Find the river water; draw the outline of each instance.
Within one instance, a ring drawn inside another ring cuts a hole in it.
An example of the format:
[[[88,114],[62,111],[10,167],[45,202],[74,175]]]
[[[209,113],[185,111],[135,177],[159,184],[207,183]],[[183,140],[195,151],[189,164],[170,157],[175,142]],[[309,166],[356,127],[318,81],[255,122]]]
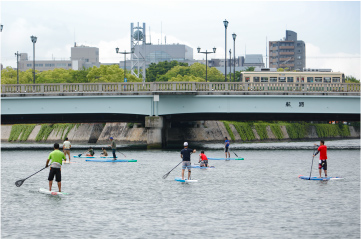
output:
[[[214,169],[192,169],[192,179],[198,179],[198,183],[186,184],[177,182],[173,179],[181,174],[181,166],[173,170],[165,180],[161,178],[180,162],[179,150],[141,150],[121,149],[128,159],[138,159],[137,163],[105,163],[87,162],[83,159],[71,159],[77,163],[62,165],[62,190],[70,194],[62,197],[41,194],[36,190],[48,187],[48,168],[26,180],[21,187],[15,187],[15,181],[25,178],[43,168],[51,149],[16,150],[2,149],[1,156],[1,238],[188,238],[360,238],[360,140],[329,141],[328,162],[328,176],[344,177],[344,180],[328,181],[311,181],[298,179],[298,175],[310,175],[312,160],[313,142],[293,142],[291,148],[283,147],[287,143],[281,143],[249,144],[245,150],[241,144],[232,148],[245,161],[210,161]],[[220,145],[208,145],[205,153],[209,157],[225,157]],[[315,156],[311,176],[318,176],[317,159]],[[71,154],[75,155],[85,151],[73,149]],[[197,157],[193,154],[191,163],[197,163]],[[197,156],[202,148],[198,148]],[[55,181],[53,187],[57,188]]]

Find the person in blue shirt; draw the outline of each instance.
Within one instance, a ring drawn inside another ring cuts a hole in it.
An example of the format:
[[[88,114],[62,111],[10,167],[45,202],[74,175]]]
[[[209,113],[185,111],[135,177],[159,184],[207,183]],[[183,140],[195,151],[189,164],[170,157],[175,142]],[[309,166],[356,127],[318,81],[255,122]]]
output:
[[[227,151],[228,153],[228,158],[230,158],[230,154],[229,150],[230,142],[227,138],[226,136],[225,138],[225,158],[227,158]]]
[[[188,148],[188,143],[186,142],[184,142],[184,149],[181,150],[181,155],[180,155],[182,159],[183,163],[182,164],[182,180],[184,180],[184,172],[187,167],[188,169],[188,180],[190,180],[191,172],[191,153],[195,153],[196,151],[196,149],[193,150],[193,149]]]

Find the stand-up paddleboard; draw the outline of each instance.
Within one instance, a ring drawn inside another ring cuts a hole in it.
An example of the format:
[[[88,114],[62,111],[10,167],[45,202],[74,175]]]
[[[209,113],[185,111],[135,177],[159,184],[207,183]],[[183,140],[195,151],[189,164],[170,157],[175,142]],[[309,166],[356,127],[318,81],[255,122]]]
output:
[[[40,188],[39,191],[41,193],[51,195],[59,195],[57,196],[69,195],[69,193],[61,192],[50,191],[46,189],[42,188]]]
[[[199,165],[191,165],[191,168],[198,168],[202,169],[215,168],[215,166],[203,167],[202,167]]]
[[[212,158],[208,157],[208,160],[244,160],[244,158]]]
[[[298,176],[300,179],[311,180],[323,181],[336,180],[341,180],[345,178],[337,177],[312,177],[300,175]]]
[[[113,156],[80,156],[80,157],[77,155],[72,156],[75,158],[113,158]]]
[[[182,179],[181,177],[177,177],[176,176],[175,181],[187,183],[191,183],[198,182],[198,180],[194,180]]]
[[[119,159],[115,160],[111,159],[87,159],[84,161],[95,162],[137,162],[137,160],[133,159]]]

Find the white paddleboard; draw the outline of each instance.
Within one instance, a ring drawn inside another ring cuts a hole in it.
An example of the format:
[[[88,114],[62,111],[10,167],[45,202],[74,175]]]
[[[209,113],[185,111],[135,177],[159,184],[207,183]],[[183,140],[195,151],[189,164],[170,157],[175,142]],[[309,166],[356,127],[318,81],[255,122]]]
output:
[[[182,179],[181,177],[177,177],[176,176],[175,181],[187,183],[191,183],[198,182],[198,180],[194,180]]]
[[[40,188],[39,191],[41,193],[51,195],[57,195],[59,196],[68,195],[68,193],[62,192],[49,191],[48,189]]]

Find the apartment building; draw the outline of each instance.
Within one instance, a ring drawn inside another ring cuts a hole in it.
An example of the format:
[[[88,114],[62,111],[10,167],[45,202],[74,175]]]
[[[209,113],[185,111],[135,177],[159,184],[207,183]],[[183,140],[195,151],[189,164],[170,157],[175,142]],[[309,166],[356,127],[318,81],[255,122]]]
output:
[[[297,33],[293,31],[286,30],[286,37],[279,41],[269,41],[269,68],[288,68],[291,70],[301,70],[306,67],[306,58],[305,45],[304,41],[297,40]]]

